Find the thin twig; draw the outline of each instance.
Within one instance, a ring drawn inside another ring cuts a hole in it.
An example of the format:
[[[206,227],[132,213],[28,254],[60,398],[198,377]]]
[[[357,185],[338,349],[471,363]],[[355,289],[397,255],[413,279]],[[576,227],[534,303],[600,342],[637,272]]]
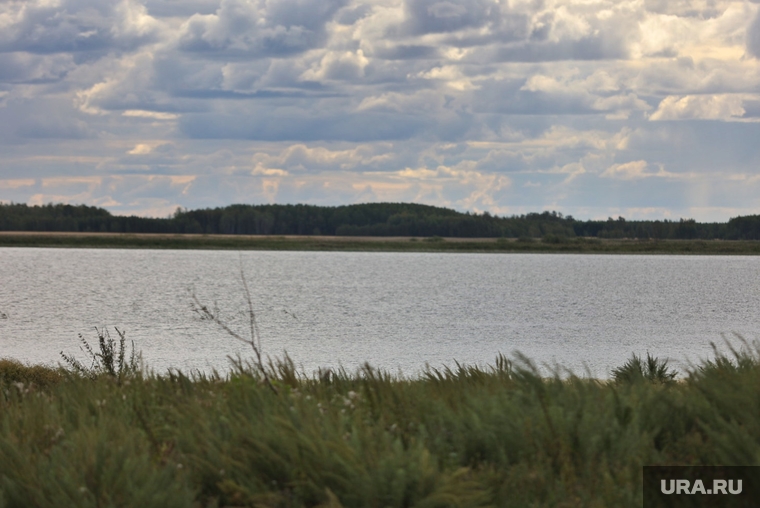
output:
[[[219,311],[213,312],[205,305],[201,304],[195,292],[191,296],[195,304],[194,311],[200,314],[202,318],[211,320],[215,323],[232,337],[251,346],[256,358],[256,365],[268,387],[276,394],[278,394],[278,390],[273,384],[267,371],[263,363],[259,331],[254,312],[251,294],[245,277],[241,262],[240,274],[244,289],[248,308],[250,332],[250,339],[246,339],[230,328],[227,323],[221,319]]]
[[[261,341],[257,323],[253,309],[252,300],[247,281],[245,277],[241,259],[240,266],[240,276],[245,291],[247,304],[248,305],[250,330],[251,340],[254,345],[254,350],[256,354],[259,364],[263,364],[261,357]]]

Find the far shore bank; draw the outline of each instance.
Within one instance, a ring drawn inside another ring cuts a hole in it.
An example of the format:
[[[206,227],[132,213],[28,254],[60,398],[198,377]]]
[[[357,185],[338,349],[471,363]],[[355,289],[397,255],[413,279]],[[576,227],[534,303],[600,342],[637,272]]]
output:
[[[383,237],[268,235],[230,235],[54,232],[4,231],[0,233],[0,247],[114,248],[262,250],[350,251],[423,252],[470,252],[577,253],[751,255],[760,255],[760,241],[744,240],[664,240],[604,239],[584,237],[562,237],[552,236],[541,239],[436,237]]]

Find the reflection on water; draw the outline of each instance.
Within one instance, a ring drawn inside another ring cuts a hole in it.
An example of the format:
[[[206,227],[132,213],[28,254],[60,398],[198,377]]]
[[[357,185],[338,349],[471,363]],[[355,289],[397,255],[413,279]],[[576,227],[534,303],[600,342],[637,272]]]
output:
[[[240,277],[240,262],[248,279],[265,351],[276,356],[285,351],[309,372],[320,366],[343,365],[351,369],[367,361],[376,366],[413,375],[426,364],[492,363],[497,353],[521,352],[541,363],[557,363],[581,373],[605,376],[634,352],[653,354],[683,362],[711,356],[710,341],[721,342],[721,333],[738,332],[753,340],[760,324],[757,311],[760,259],[754,257],[325,252],[264,252],[0,248],[0,356],[35,362],[58,362],[60,350],[77,353],[79,332],[94,340],[94,326],[119,326],[143,353],[147,363],[160,372],[169,367],[227,369],[227,354],[251,354],[245,347],[191,311],[191,296],[194,291],[202,302],[215,305],[241,334],[247,331],[246,304]]]

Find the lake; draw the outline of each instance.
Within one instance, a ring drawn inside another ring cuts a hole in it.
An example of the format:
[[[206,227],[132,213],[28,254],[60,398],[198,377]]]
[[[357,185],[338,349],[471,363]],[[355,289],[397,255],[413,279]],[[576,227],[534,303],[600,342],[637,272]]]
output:
[[[285,351],[305,370],[342,365],[351,370],[364,363],[413,376],[426,365],[491,364],[499,352],[512,356],[517,350],[541,364],[559,364],[577,373],[605,377],[635,352],[669,358],[681,367],[713,355],[709,342],[722,343],[722,334],[738,333],[753,341],[760,326],[760,259],[755,257],[529,254],[220,251],[0,248],[0,357],[12,357],[27,362],[56,364],[61,350],[86,360],[79,348],[79,333],[95,344],[95,327],[119,327],[143,354],[146,364],[160,373],[169,368],[227,370],[229,354],[250,356],[250,350],[210,322],[202,320],[191,309],[192,293],[203,303],[217,306],[230,325],[244,335],[248,326],[245,295],[240,279],[241,267],[249,283],[264,352],[279,357]]]

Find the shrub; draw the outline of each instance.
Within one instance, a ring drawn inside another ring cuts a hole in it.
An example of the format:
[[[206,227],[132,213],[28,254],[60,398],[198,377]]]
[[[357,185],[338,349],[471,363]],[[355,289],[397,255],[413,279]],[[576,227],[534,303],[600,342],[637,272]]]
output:
[[[644,380],[653,382],[668,383],[672,382],[678,376],[678,372],[668,367],[668,360],[661,360],[647,353],[646,361],[634,354],[623,366],[613,369],[612,374],[614,381],[618,383],[633,383]]]
[[[71,370],[76,374],[91,378],[95,378],[104,374],[114,378],[120,382],[126,377],[133,376],[140,372],[138,357],[134,350],[134,345],[132,341],[132,349],[128,360],[126,356],[125,333],[115,328],[119,337],[118,346],[116,340],[112,338],[106,327],[101,330],[95,328],[98,338],[99,352],[95,352],[84,337],[80,334],[81,349],[90,357],[91,363],[89,367],[82,363],[72,355],[67,355],[61,351],[60,355]]]

